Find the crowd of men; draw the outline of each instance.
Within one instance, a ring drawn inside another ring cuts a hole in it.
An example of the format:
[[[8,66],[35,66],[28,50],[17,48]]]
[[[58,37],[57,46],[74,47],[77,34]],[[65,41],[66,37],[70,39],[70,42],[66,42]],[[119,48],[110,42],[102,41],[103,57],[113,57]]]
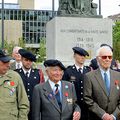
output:
[[[48,119],[55,120],[120,120],[120,73],[116,63],[113,57],[113,49],[108,44],[103,44],[97,49],[95,59],[91,60],[90,66],[85,66],[84,64],[87,56],[89,56],[88,52],[82,48],[78,47],[72,47],[73,53],[74,64],[67,67],[65,67],[61,61],[54,59],[49,59],[44,61],[45,71],[47,76],[47,80],[44,79],[44,75],[41,69],[35,68],[34,67],[33,63],[36,62],[36,56],[31,52],[20,47],[14,47],[12,57],[6,55],[4,51],[0,50],[0,108],[1,106],[0,113],[0,119],[3,120],[50,120]],[[114,69],[116,65],[116,69]]]

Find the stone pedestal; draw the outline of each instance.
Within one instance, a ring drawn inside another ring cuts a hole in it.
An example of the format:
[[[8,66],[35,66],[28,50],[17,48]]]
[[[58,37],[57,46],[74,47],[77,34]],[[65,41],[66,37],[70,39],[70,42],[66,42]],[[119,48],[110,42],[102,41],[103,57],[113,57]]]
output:
[[[62,61],[65,65],[69,65],[73,64],[74,59],[73,58],[73,54],[72,47],[76,46],[81,47],[88,51],[90,55],[87,59],[86,63],[87,62],[88,64],[90,60],[95,57],[96,53],[96,51],[103,42],[112,46],[112,20],[108,19],[94,18],[88,18],[70,17],[55,17],[55,18],[48,22],[47,25],[46,30],[47,28],[46,41],[47,55],[47,59],[58,59]]]

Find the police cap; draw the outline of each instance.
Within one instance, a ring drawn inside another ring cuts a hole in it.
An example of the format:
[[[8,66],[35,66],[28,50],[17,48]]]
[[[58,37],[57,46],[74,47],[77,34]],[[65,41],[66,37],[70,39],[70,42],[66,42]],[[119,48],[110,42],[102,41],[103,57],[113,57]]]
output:
[[[35,63],[36,59],[36,56],[31,53],[31,52],[24,49],[21,49],[18,51],[21,56],[30,60],[30,61],[34,61]]]
[[[5,62],[9,62],[12,58],[5,54],[5,51],[4,53],[1,49],[0,52],[0,61]]]
[[[76,53],[82,56],[89,56],[88,52],[82,48],[78,47],[74,47],[72,48],[74,52],[75,53]]]
[[[46,60],[44,63],[44,66],[47,67],[53,67],[58,66],[63,70],[65,70],[65,66],[58,60],[52,59],[48,59],[50,60]]]

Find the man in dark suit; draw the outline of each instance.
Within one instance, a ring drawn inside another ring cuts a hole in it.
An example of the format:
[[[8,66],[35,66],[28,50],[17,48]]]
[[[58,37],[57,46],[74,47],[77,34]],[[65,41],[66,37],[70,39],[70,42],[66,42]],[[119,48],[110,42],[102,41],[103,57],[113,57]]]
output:
[[[103,46],[98,49],[96,56],[99,67],[99,68],[86,74],[85,76],[84,85],[84,99],[89,109],[90,114],[89,115],[89,120],[118,120],[118,116],[120,115],[120,73],[111,69],[110,68],[113,54],[111,50],[108,46]]]
[[[48,77],[48,79],[43,85],[39,85],[41,84],[35,86],[33,94],[33,99],[32,103],[33,107],[33,120],[79,120],[80,118],[80,110],[79,106],[75,103],[76,101],[76,96],[74,86],[73,84],[66,81],[62,81],[63,71],[65,68],[63,64],[59,61],[50,59],[45,61],[44,64],[46,68],[46,72]]]
[[[85,106],[83,99],[83,86],[84,78],[84,74],[90,71],[91,70],[90,67],[86,66],[84,66],[85,58],[87,56],[89,56],[88,52],[83,49],[84,48],[77,47],[73,47],[74,55],[75,64],[73,66],[69,66],[65,71],[63,76],[63,80],[66,80],[71,82],[74,83],[77,96],[77,102],[81,109],[81,120],[87,120],[88,118],[87,112],[87,108]]]
[[[32,112],[32,107],[31,105],[32,101],[32,97],[33,89],[35,85],[40,83],[40,77],[39,70],[37,69],[33,69],[32,67],[32,63],[36,61],[36,56],[31,53],[31,52],[24,49],[20,49],[19,51],[19,55],[20,54],[22,58],[21,57],[22,64],[22,68],[14,70],[17,71],[19,73],[23,81],[26,91],[28,98],[30,102],[30,111],[28,116],[29,120],[32,120],[32,116],[30,115],[32,115],[31,110]]]

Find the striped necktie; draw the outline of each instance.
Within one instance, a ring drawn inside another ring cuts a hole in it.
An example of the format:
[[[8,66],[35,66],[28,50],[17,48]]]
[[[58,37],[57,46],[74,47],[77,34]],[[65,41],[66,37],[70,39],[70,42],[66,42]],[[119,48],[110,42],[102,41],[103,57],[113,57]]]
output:
[[[56,89],[55,90],[55,96],[57,101],[60,108],[61,110],[61,104],[60,95],[59,88],[58,90],[59,85],[57,84],[55,84]]]

